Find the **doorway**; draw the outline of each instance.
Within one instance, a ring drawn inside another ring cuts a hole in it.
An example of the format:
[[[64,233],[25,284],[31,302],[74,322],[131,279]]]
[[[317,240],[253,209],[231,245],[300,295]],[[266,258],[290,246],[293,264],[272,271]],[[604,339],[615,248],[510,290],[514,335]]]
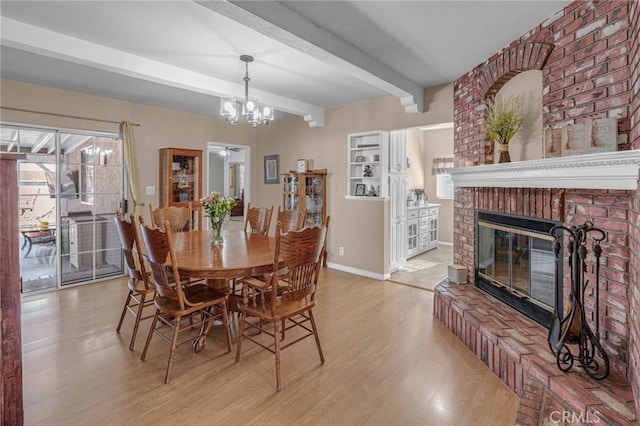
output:
[[[227,197],[231,197],[236,199],[237,203],[228,220],[238,222],[243,222],[244,218],[244,211],[246,204],[250,198],[251,165],[250,162],[250,147],[242,145],[227,145],[209,142],[208,147],[207,190],[207,194],[213,192],[217,192]]]
[[[23,294],[87,283],[123,274],[124,268],[121,249],[113,220],[116,210],[122,207],[124,193],[123,140],[116,134],[94,133],[69,130],[17,126],[1,124],[0,151],[26,154],[26,158],[18,163],[19,181],[19,233],[15,237],[20,239],[20,271]]]

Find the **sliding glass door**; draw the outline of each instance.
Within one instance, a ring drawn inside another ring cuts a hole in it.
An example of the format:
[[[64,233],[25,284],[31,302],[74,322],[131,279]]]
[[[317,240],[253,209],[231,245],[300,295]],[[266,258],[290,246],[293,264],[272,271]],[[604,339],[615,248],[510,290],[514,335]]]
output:
[[[1,125],[0,151],[26,153],[26,160],[19,163],[20,233],[15,237],[21,239],[20,263],[23,293],[91,282],[123,273],[123,264],[120,246],[113,219],[117,209],[121,209],[124,192],[123,143],[119,135],[52,129],[30,128],[21,126]]]

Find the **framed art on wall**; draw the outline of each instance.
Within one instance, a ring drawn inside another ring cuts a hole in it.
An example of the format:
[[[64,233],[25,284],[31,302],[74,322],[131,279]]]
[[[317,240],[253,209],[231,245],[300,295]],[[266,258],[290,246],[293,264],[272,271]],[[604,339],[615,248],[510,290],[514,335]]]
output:
[[[279,176],[279,155],[270,155],[264,157],[264,184],[278,184],[279,182],[278,176]]]

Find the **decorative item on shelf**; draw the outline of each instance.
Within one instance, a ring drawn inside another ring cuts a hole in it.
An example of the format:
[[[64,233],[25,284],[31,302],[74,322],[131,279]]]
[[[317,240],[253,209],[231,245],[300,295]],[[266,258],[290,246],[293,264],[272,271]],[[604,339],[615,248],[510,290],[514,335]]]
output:
[[[232,209],[236,206],[237,202],[234,198],[221,196],[218,192],[212,192],[209,196],[202,198],[200,202],[203,208],[206,217],[209,217],[213,234],[210,242],[212,246],[223,246],[223,241],[222,234],[224,221],[227,215],[231,213]]]
[[[356,188],[355,193],[356,196],[365,196],[365,191],[366,185],[364,184],[356,184]]]
[[[544,158],[548,158],[559,157],[562,155],[562,136],[563,132],[562,128],[550,128],[550,127],[544,130]]]
[[[616,151],[618,142],[618,123],[616,118],[608,118],[596,119],[586,118],[583,123],[569,124],[564,126],[560,129],[562,141],[561,144],[561,152],[562,156],[578,155]]]
[[[359,155],[360,156],[356,156],[355,161],[357,163],[362,163],[366,161],[367,161],[365,156]]]
[[[308,167],[308,163],[306,159],[299,159],[297,162],[297,172],[298,172],[302,173],[307,172]]]
[[[267,125],[273,118],[273,107],[263,103],[259,103],[257,97],[249,97],[248,91],[250,78],[248,72],[248,63],[253,62],[254,58],[249,55],[241,55],[240,60],[245,63],[245,74],[244,78],[245,86],[245,94],[244,99],[240,100],[234,97],[221,97],[220,113],[230,125],[235,125],[243,116],[254,128],[261,124]]]
[[[520,103],[518,97],[510,97],[506,99],[487,99],[485,103],[484,118],[484,127],[486,138],[497,146],[499,157],[498,163],[510,162],[509,146],[509,142],[522,126],[523,119],[520,114]]]
[[[365,165],[363,168],[363,177],[373,177],[373,171],[370,165]]]

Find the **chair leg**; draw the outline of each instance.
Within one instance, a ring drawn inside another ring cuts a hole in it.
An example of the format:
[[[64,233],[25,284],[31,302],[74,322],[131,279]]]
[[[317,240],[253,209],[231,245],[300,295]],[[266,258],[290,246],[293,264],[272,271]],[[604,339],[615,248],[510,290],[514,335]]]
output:
[[[124,307],[119,321],[116,329],[116,333],[120,333],[120,330],[126,314],[128,305],[129,305],[133,292],[129,289],[128,295],[125,301]]]
[[[135,316],[134,328],[133,328],[131,340],[129,348],[131,350],[133,350],[137,333],[141,319],[142,319],[143,309],[145,305],[146,293],[141,293],[143,294],[139,294],[138,307],[137,312]]]
[[[320,357],[321,363],[322,365],[325,362],[323,354],[321,347],[319,336],[314,318],[312,311],[313,310],[309,310],[309,317],[312,327],[316,343]]]
[[[242,341],[243,337],[245,323],[245,319],[246,315],[242,312],[240,315],[240,324],[238,337],[237,346],[236,357],[235,362],[239,362],[240,358]]]
[[[141,360],[145,360],[146,355],[149,345],[157,324],[160,312],[157,308],[156,310],[151,324],[149,331],[141,357]]]
[[[165,384],[168,384],[170,381],[170,371],[172,364],[173,360],[173,356],[177,345],[177,341],[180,327],[181,318],[182,317],[178,316],[174,318],[173,331],[172,338],[170,346],[170,351],[165,378]]]
[[[227,342],[228,349],[227,353],[230,353],[232,349],[231,346],[231,340],[230,327],[227,308],[226,301],[222,305],[222,320]]]
[[[274,320],[273,324],[274,328],[275,355],[276,378],[277,386],[277,391],[281,391],[281,383],[280,360],[280,341],[279,337],[278,326],[279,322]]]

